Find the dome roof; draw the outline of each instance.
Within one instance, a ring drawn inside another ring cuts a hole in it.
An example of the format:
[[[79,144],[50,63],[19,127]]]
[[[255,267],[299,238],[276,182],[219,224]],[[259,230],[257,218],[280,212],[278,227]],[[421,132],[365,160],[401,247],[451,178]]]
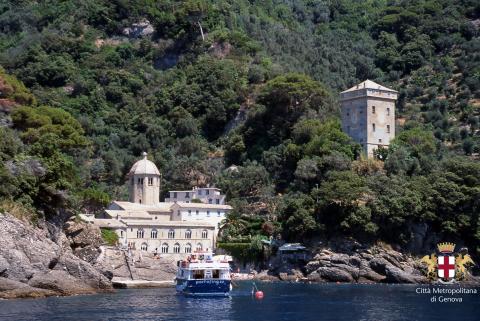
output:
[[[158,169],[155,164],[147,159],[147,154],[146,152],[142,153],[143,157],[143,158],[135,163],[130,170],[128,174],[128,176],[135,175],[160,175],[160,173]]]

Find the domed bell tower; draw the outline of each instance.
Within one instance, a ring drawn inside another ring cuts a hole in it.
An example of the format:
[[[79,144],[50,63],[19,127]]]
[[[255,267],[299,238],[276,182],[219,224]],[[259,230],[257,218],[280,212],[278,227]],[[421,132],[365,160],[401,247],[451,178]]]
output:
[[[134,164],[127,176],[129,181],[129,200],[130,202],[148,205],[154,205],[159,203],[160,192],[161,176],[159,171],[155,164],[147,159],[147,152],[142,153],[143,158]]]

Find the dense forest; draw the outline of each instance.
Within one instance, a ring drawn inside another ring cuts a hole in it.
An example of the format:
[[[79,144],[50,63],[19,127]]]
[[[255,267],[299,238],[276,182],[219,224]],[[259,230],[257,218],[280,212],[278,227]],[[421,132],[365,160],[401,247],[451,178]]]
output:
[[[222,231],[223,242],[242,243],[255,250],[261,238],[280,237],[293,242],[344,235],[366,241],[382,240],[412,249],[412,238],[422,230],[432,241],[451,240],[470,247],[470,252],[480,255],[480,2],[473,0],[448,1],[378,0],[361,1],[343,0],[198,1],[141,0],[29,1],[4,1],[0,5],[0,208],[22,215],[51,218],[63,211],[98,211],[112,199],[126,198],[125,174],[144,150],[162,171],[162,192],[212,183],[223,189],[234,208]],[[363,159],[359,147],[340,129],[338,92],[368,78],[400,91],[396,138],[389,148],[378,151],[377,159]]]

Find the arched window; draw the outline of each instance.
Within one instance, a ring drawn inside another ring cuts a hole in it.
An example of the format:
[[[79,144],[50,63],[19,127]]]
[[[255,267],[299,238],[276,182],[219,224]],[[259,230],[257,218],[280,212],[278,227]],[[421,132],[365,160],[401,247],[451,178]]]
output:
[[[190,231],[189,229],[185,231],[185,237],[186,239],[190,239],[191,237],[191,233],[192,235],[191,229]]]
[[[122,229],[120,232],[120,237],[124,238],[122,237],[124,237],[124,233]]]
[[[203,230],[202,233],[202,238],[206,239],[207,237],[208,239],[208,231],[207,230]]]
[[[138,231],[137,229],[137,238],[144,238],[144,231],[143,229],[139,229]]]
[[[168,251],[169,247],[167,243],[163,243],[161,247],[161,252],[164,253],[168,253]]]
[[[187,243],[184,249],[184,252],[187,253],[191,253],[192,247],[193,246],[189,243]]]
[[[148,247],[147,243],[142,243],[141,246],[141,250],[143,251],[147,251]]]
[[[168,238],[172,239],[175,238],[175,231],[172,229],[171,228],[168,232]]]
[[[158,235],[158,233],[156,229],[153,229],[151,232],[151,238],[155,238],[156,239]]]
[[[176,253],[180,253],[180,245],[179,243],[175,243],[174,246],[173,250],[175,254]]]
[[[199,252],[201,252],[203,248],[203,247],[201,243],[198,243],[196,247],[196,251]]]

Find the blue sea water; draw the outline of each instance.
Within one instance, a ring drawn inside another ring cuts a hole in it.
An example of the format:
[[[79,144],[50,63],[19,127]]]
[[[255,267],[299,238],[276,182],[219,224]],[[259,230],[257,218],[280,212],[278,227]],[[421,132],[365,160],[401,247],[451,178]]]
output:
[[[251,295],[251,282],[242,282],[232,293],[230,298],[192,298],[176,295],[174,288],[152,289],[133,289],[119,290],[115,293],[85,296],[63,297],[54,297],[43,299],[10,300],[0,301],[0,320],[7,320],[191,320],[198,321],[209,320],[280,320],[304,321],[313,320],[476,320],[480,320],[480,288],[476,288],[479,294],[459,294],[455,295],[423,294],[416,293],[418,286],[408,285],[303,284],[275,283],[256,283],[266,296],[263,300],[256,300]],[[440,296],[462,298],[462,302],[448,303],[438,302]],[[437,297],[437,303],[430,302],[432,295]]]

